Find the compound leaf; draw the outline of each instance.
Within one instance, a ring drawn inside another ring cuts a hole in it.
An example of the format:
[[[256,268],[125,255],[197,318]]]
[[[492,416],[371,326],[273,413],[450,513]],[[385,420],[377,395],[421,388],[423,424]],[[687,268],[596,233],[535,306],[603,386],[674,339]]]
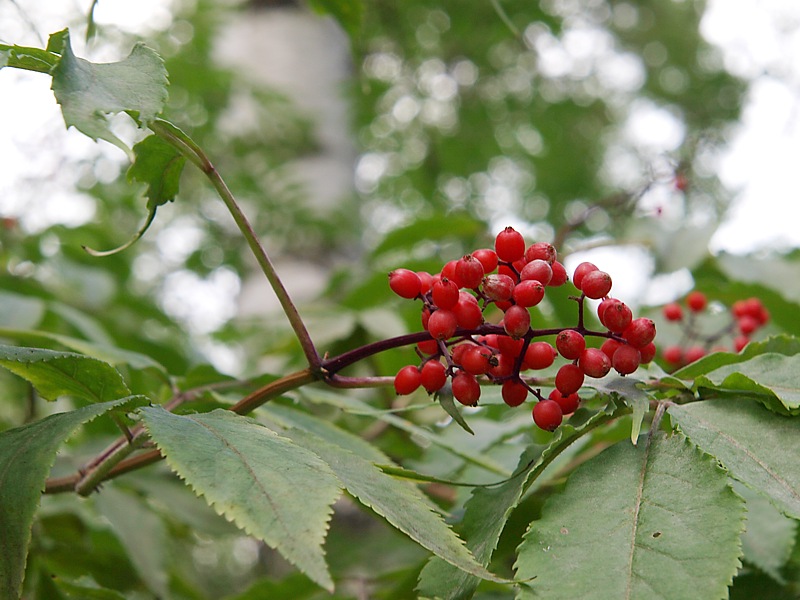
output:
[[[110,410],[143,403],[142,397],[120,399],[100,404],[92,404],[68,413],[59,413],[21,427],[0,432],[0,532],[0,557],[0,600],[19,599],[25,568],[27,549],[30,542],[33,519],[47,478],[59,447],[79,426]]]
[[[744,528],[744,503],[729,487],[727,474],[710,458],[678,434],[668,437],[658,434],[648,443],[642,440],[637,446],[619,442],[582,465],[571,475],[563,492],[551,497],[544,505],[542,518],[532,523],[520,547],[516,566],[518,579],[536,578],[520,591],[518,598],[587,599],[627,598],[644,600],[662,596],[667,589],[671,598],[727,598],[727,588],[739,566],[740,536]]]
[[[669,413],[684,434],[700,447],[723,463],[733,477],[770,498],[777,508],[790,517],[800,518],[800,469],[797,458],[800,453],[800,419],[783,416],[771,412],[758,403],[745,399],[725,399],[699,402],[669,407]]]
[[[130,396],[131,393],[119,372],[106,362],[80,354],[42,349],[0,345],[0,365],[31,383],[42,397],[48,400],[54,400],[61,396],[71,396],[93,402],[103,402]]]
[[[328,590],[333,590],[333,583],[324,558],[323,544],[332,510],[331,505],[340,495],[340,483],[327,464],[314,454],[250,419],[219,409],[206,414],[176,415],[159,408],[144,408],[143,413],[145,426],[172,469],[199,495],[203,496],[214,509],[251,535],[273,547],[314,581]]]

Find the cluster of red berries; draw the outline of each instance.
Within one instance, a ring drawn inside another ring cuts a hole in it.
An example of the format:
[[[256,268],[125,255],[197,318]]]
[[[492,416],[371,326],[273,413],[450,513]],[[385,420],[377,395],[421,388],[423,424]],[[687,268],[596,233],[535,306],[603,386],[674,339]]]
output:
[[[576,269],[571,280],[581,295],[573,297],[579,305],[577,327],[535,330],[531,328],[531,309],[543,301],[547,287],[565,285],[569,278],[552,244],[541,242],[527,246],[522,235],[508,226],[496,236],[494,249],[484,248],[447,263],[438,275],[398,268],[389,274],[389,286],[402,298],[422,300],[422,325],[431,337],[416,344],[422,365],[406,365],[395,375],[394,384],[397,394],[410,394],[421,386],[429,393],[439,393],[449,382],[453,397],[466,406],[477,405],[481,392],[481,380],[502,386],[502,399],[510,406],[520,406],[531,393],[537,400],[533,410],[533,419],[540,428],[552,431],[561,424],[564,415],[576,411],[580,401],[578,394],[586,376],[601,378],[613,368],[624,376],[655,357],[655,323],[647,318],[634,319],[630,308],[619,300],[608,296],[612,286],[611,277],[592,263],[583,262]],[[521,372],[550,368],[558,355],[570,361],[556,370],[554,390],[546,399]],[[596,313],[606,331],[591,331],[584,326],[583,310],[585,298],[601,300]],[[587,347],[586,336],[594,336],[605,340],[600,348]],[[496,312],[499,323],[491,324],[485,319]],[[538,338],[555,336],[555,345]]]
[[[753,334],[769,321],[770,316],[760,299],[753,297],[734,302],[730,310],[732,321],[714,334],[703,334],[698,325],[698,317],[708,308],[708,299],[702,292],[692,291],[686,297],[683,305],[676,302],[665,305],[662,310],[664,318],[668,321],[675,322],[681,325],[683,336],[679,344],[671,345],[664,348],[662,355],[666,363],[674,369],[698,360],[711,351],[729,351],[728,347],[720,344],[720,340],[727,336],[732,337],[732,349],[736,352],[741,351],[749,342]],[[685,315],[684,304],[689,313]]]

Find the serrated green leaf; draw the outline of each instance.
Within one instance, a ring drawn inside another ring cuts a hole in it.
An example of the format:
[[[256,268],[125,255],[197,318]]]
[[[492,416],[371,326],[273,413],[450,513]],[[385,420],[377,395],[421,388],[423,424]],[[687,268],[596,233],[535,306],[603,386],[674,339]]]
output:
[[[785,583],[781,570],[788,560],[795,543],[798,526],[798,522],[781,514],[766,497],[735,481],[734,490],[745,499],[747,508],[747,519],[746,530],[742,537],[742,546],[745,560],[769,575],[778,583]]]
[[[800,355],[787,356],[775,353],[765,353],[744,362],[724,366],[695,379],[695,388],[709,388],[726,392],[753,394],[759,396],[768,407],[779,412],[793,414],[800,414],[800,381],[797,376],[800,371]]]
[[[305,431],[294,429],[285,433],[297,443],[311,450],[326,461],[350,494],[381,516],[420,545],[454,566],[483,579],[499,580],[475,560],[464,544],[448,526],[421,492],[413,485],[384,474],[376,465],[343,448],[327,442]]]
[[[40,349],[0,345],[0,365],[31,383],[42,397],[48,400],[54,400],[62,396],[71,396],[93,402],[102,402],[130,396],[131,393],[119,372],[107,363],[81,354]]]
[[[333,583],[324,558],[323,544],[332,510],[331,505],[340,495],[340,483],[327,464],[314,454],[248,418],[220,409],[208,413],[189,415],[176,415],[159,408],[146,408],[142,411],[145,425],[169,466],[216,510],[248,533],[274,548],[315,582],[330,591]]]
[[[768,496],[781,511],[794,518],[800,518],[800,469],[797,458],[800,454],[800,419],[778,415],[769,411],[758,403],[744,399],[727,399],[698,402],[669,408],[669,414],[682,432],[701,448],[721,461],[732,476],[753,489]]]
[[[588,599],[628,598],[649,600],[654,597],[711,599],[727,597],[727,588],[738,568],[741,553],[739,539],[744,523],[744,503],[729,487],[727,476],[711,457],[702,453],[682,436],[656,435],[650,443],[640,442],[637,447],[624,443],[618,443],[582,465],[570,477],[564,491],[550,498],[544,505],[541,519],[532,523],[520,547],[516,565],[518,579],[537,577],[521,590],[517,598]]]
[[[739,353],[717,352],[710,354],[674,372],[671,376],[683,380],[692,380],[699,376],[710,372],[727,365],[744,362],[764,353],[776,353],[788,356],[800,353],[800,339],[790,335],[782,334],[748,344],[744,350]]]
[[[94,404],[66,413],[59,413],[18,428],[0,432],[0,532],[0,557],[0,600],[16,600],[20,594],[34,514],[39,504],[41,493],[59,447],[79,426],[113,409],[135,404],[141,404],[141,398],[132,399],[124,398],[101,404]]]
[[[152,210],[156,207],[173,200],[178,193],[180,177],[187,159],[171,145],[156,135],[150,135],[134,146],[135,161],[129,168],[127,175],[129,180],[135,180],[147,185],[148,208]]]
[[[120,62],[96,64],[74,56],[68,33],[63,36],[63,47],[61,59],[53,70],[52,89],[61,108],[66,127],[73,126],[93,140],[103,139],[115,145],[131,156],[131,151],[124,142],[111,132],[108,114],[127,112],[142,126],[153,120],[162,110],[167,98],[167,74],[162,59],[151,49],[140,43],[136,44],[129,55]]]

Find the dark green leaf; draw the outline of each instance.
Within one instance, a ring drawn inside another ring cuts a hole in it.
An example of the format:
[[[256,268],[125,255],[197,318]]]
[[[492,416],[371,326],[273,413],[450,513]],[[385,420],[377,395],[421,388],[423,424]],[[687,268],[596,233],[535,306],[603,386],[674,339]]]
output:
[[[451,388],[446,386],[437,393],[436,397],[442,407],[459,426],[467,432],[474,435],[473,429],[471,429],[458,408],[455,403]]]
[[[187,159],[171,145],[156,135],[150,135],[134,146],[135,161],[130,167],[127,174],[129,180],[135,180],[147,185],[148,208],[152,210],[156,207],[174,199],[178,192],[180,177]]]

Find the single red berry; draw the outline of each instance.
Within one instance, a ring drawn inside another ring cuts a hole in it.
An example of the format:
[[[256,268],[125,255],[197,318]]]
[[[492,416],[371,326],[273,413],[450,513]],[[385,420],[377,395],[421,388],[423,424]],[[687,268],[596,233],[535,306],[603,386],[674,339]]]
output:
[[[460,364],[463,370],[472,375],[481,375],[487,373],[491,367],[490,363],[490,359],[492,355],[489,350],[476,345],[470,345],[460,358]]]
[[[474,296],[466,292],[460,292],[459,296],[459,300],[453,309],[457,319],[458,326],[467,329],[474,329],[480,326],[484,320],[481,308]]]
[[[694,362],[705,356],[707,352],[703,347],[699,346],[692,346],[686,350],[684,355],[684,359],[687,364]]]
[[[522,338],[530,329],[531,317],[527,308],[519,305],[511,305],[505,312],[503,323],[506,333],[514,339]]]
[[[521,269],[519,277],[521,281],[531,280],[538,281],[543,285],[547,285],[551,280],[553,275],[553,271],[551,265],[545,261],[540,259],[535,259],[524,265],[525,266]]]
[[[642,348],[654,340],[656,333],[655,323],[650,318],[641,317],[631,321],[630,325],[622,332],[622,336],[635,348]]]
[[[491,249],[478,249],[473,252],[472,256],[481,262],[485,274],[489,274],[497,268],[498,262],[498,257],[495,251]]]
[[[525,280],[516,285],[513,292],[513,298],[517,305],[528,307],[532,307],[538,305],[544,297],[545,291],[543,284],[535,280]]]
[[[451,260],[446,263],[443,267],[439,275],[439,278],[446,278],[452,281],[457,284],[457,287],[461,287],[458,282],[456,271],[457,260]]]
[[[696,291],[692,291],[687,295],[686,300],[686,304],[689,309],[693,312],[700,312],[705,308],[707,304],[707,300],[706,296],[702,292]]]
[[[561,356],[569,360],[574,360],[579,358],[586,347],[586,342],[584,336],[575,330],[571,329],[565,329],[558,334],[556,338],[556,347]]]
[[[419,278],[421,283],[420,293],[425,294],[431,290],[433,283],[433,276],[429,273],[425,271],[416,272]]]
[[[676,345],[672,345],[665,348],[663,352],[663,357],[665,361],[672,365],[679,365],[683,363],[683,351],[681,347]]]
[[[583,384],[584,380],[584,373],[581,368],[574,364],[570,363],[561,366],[557,372],[555,379],[555,387],[565,395],[568,395],[577,392]]]
[[[389,273],[389,285],[392,291],[402,298],[411,299],[415,298],[420,295],[421,287],[420,277],[414,272],[407,269],[400,268]]]
[[[740,352],[746,347],[750,340],[745,336],[739,336],[735,337],[733,341],[733,345],[735,352]]]
[[[498,379],[506,378],[510,376],[514,373],[516,358],[510,355],[502,353],[494,357],[494,363],[489,372],[490,375]]]
[[[535,242],[526,249],[524,256],[525,261],[528,262],[538,259],[544,260],[551,265],[557,260],[557,253],[556,249],[552,244],[545,242]]]
[[[525,251],[525,242],[523,236],[511,227],[507,227],[498,234],[495,240],[495,250],[500,260],[508,262],[513,262],[523,258]]]
[[[657,350],[655,344],[651,342],[639,349],[641,357],[641,364],[647,364],[651,362],[655,357]]]
[[[662,310],[665,318],[669,321],[679,321],[683,319],[683,310],[680,304],[676,303],[671,303],[664,306]]]
[[[465,255],[457,262],[456,269],[456,275],[462,287],[474,289],[478,287],[481,283],[484,275],[484,268],[482,263],[471,255]]]
[[[561,423],[563,419],[563,413],[558,403],[552,400],[541,400],[534,405],[532,411],[533,419],[536,425],[540,428],[547,431],[554,431]]]
[[[452,377],[452,388],[453,396],[461,403],[467,406],[473,406],[477,405],[481,392],[479,383],[474,376],[462,371],[460,371]]]
[[[514,358],[518,357],[522,350],[524,344],[524,340],[514,338],[507,336],[497,336],[497,345],[501,353],[510,357]]]
[[[431,293],[434,304],[439,308],[449,310],[454,308],[459,299],[459,288],[453,281],[444,277],[433,284]]]
[[[511,379],[504,382],[502,386],[501,393],[503,399],[506,404],[511,407],[515,407],[521,405],[527,397],[528,393],[528,388],[520,381],[515,379]]]
[[[603,301],[598,308],[598,313],[601,323],[610,331],[616,333],[622,333],[630,324],[632,320],[632,311],[626,304],[616,299],[611,298]]]
[[[434,339],[441,340],[446,340],[453,336],[458,326],[457,318],[454,312],[450,310],[439,309],[430,314],[427,324],[427,330]]]
[[[473,348],[477,345],[470,343],[462,343],[451,347],[450,350],[451,358],[454,364],[461,367],[463,361],[463,357]]]
[[[610,275],[603,271],[597,270],[586,273],[581,280],[581,290],[588,298],[595,299],[603,298],[608,295],[612,287],[612,281]]]
[[[571,394],[564,396],[558,389],[555,389],[549,394],[548,398],[558,403],[564,415],[572,414],[578,407],[580,403],[580,396],[576,393]]]
[[[584,276],[591,271],[595,271],[599,270],[597,266],[592,263],[588,262],[581,262],[576,268],[573,274],[573,283],[577,289],[581,290],[581,284]]]
[[[417,343],[417,347],[422,354],[427,355],[433,355],[439,353],[439,346],[437,340],[424,340]]]
[[[623,345],[622,343],[616,340],[609,338],[601,345],[601,350],[611,359],[614,353],[619,347]]]
[[[623,344],[614,352],[612,359],[612,366],[619,374],[624,375],[633,373],[638,367],[641,360],[640,351],[631,345]]]
[[[540,341],[530,343],[525,353],[524,363],[528,368],[536,370],[544,369],[552,365],[557,354],[556,350],[549,342]]]
[[[551,279],[548,285],[552,287],[557,287],[565,284],[569,280],[568,275],[566,270],[563,264],[558,261],[554,261],[551,266],[553,274]]]
[[[394,381],[394,386],[395,390],[398,395],[405,395],[410,394],[420,387],[422,380],[421,373],[417,366],[409,365],[400,369],[396,375]]]
[[[489,300],[498,301],[508,301],[512,296],[515,285],[515,281],[510,276],[501,274],[490,274],[483,278],[483,292]]]
[[[611,368],[611,361],[607,355],[601,350],[596,348],[587,348],[582,353],[578,361],[578,365],[587,376],[595,378],[601,378],[608,374]]]
[[[756,319],[748,315],[745,315],[738,319],[738,327],[741,334],[745,336],[748,336],[754,332],[759,328],[760,324]]]
[[[421,373],[421,385],[425,388],[428,393],[432,393],[442,388],[445,384],[447,380],[447,376],[446,369],[442,363],[437,360],[429,360],[422,366]]]

